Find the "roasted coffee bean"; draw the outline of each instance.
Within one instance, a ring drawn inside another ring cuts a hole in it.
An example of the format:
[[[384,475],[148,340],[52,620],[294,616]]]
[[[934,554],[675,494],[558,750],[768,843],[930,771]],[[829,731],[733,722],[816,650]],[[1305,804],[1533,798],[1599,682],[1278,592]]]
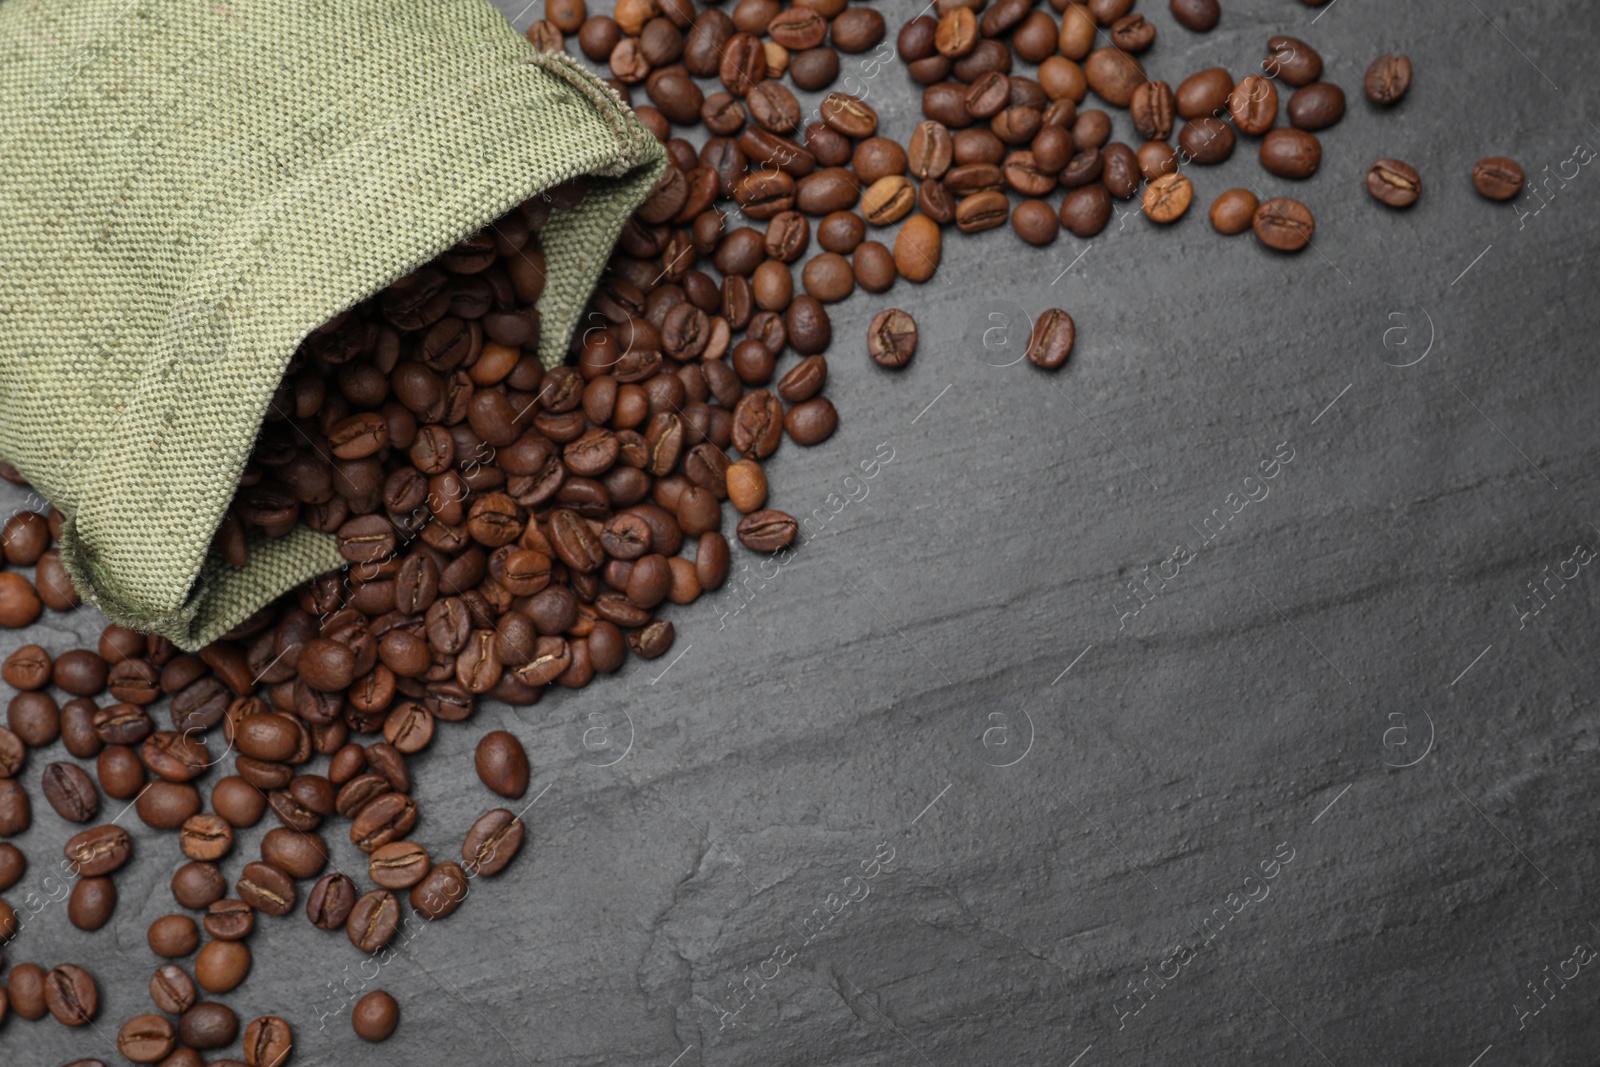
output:
[[[1004,193],[995,191],[982,191],[965,197],[958,203],[956,211],[956,224],[964,232],[978,232],[1004,225],[1010,214],[1009,202]]]
[[[160,780],[152,782],[139,793],[136,803],[136,809],[142,821],[154,829],[178,830],[186,820],[199,812],[201,805],[198,790],[190,784]]]
[[[253,930],[255,909],[244,901],[229,899],[220,899],[207,906],[203,926],[209,936],[220,941],[236,941],[245,939]]]
[[[425,748],[432,739],[434,728],[434,717],[426,707],[411,701],[406,701],[394,706],[385,717],[383,728],[385,740],[402,753],[415,753]],[[468,675],[499,671],[500,664],[493,650],[493,635],[491,631],[476,631],[475,640],[469,641],[470,655],[474,656]],[[458,679],[461,668],[462,660],[458,658]],[[486,685],[472,691],[486,691]]]
[[[878,120],[877,112],[858,97],[847,93],[834,92],[828,94],[819,105],[819,112],[824,123],[830,128],[848,137],[859,139],[869,137],[876,131]]]
[[[728,470],[727,480],[729,499],[739,511],[747,513],[761,507],[767,497],[767,481],[762,468],[754,460],[744,459],[731,465]],[[702,585],[705,576],[701,575]]]
[[[400,918],[399,905],[394,893],[382,888],[369,891],[358,898],[347,920],[346,931],[351,943],[363,953],[370,954],[377,952],[389,943],[398,928]]]
[[[1089,148],[1075,154],[1068,166],[1061,174],[1061,183],[1069,188],[1078,188],[1099,181],[1103,175],[1104,157],[1098,148]],[[1165,147],[1165,142],[1150,142]]]
[[[651,660],[658,658],[669,650],[675,638],[675,631],[672,623],[667,620],[652,620],[638,630],[630,631],[627,636],[628,647],[642,659]]]
[[[979,30],[976,17],[970,8],[957,6],[943,13],[937,25],[935,36],[935,47],[938,53],[947,58],[955,58],[969,54],[977,43]]]
[[[1111,25],[1109,36],[1114,45],[1128,53],[1139,53],[1148,49],[1154,42],[1156,35],[1156,27],[1138,14],[1129,14],[1116,19]]]
[[[383,990],[372,990],[361,997],[352,1009],[351,1022],[354,1032],[365,1041],[375,1043],[387,1040],[398,1027],[400,1014],[398,1003],[392,995]]]
[[[425,849],[413,842],[393,842],[376,849],[369,857],[368,872],[374,883],[384,888],[391,889],[409,888],[422,879],[431,868],[431,859]]]
[[[819,91],[831,85],[838,75],[840,67],[838,52],[832,47],[820,46],[803,50],[792,56],[788,73],[797,87],[809,91]]]
[[[24,691],[13,697],[7,707],[7,722],[11,730],[29,747],[41,748],[53,743],[59,737],[60,729],[59,708],[54,698],[47,693],[35,691]]]
[[[1082,238],[1090,238],[1102,232],[1113,214],[1113,207],[1110,193],[1105,185],[1097,183],[1073,189],[1063,201],[1059,215],[1061,225],[1075,236]]]
[[[1229,98],[1235,86],[1235,81],[1228,71],[1222,68],[1208,68],[1191,75],[1178,85],[1174,95],[1175,108],[1182,118],[1192,120],[1203,117],[1220,117],[1227,112]]]
[[[1321,144],[1314,135],[1295,128],[1278,128],[1268,132],[1261,142],[1260,159],[1264,169],[1280,177],[1296,180],[1304,179],[1313,175],[1321,164]]]
[[[160,1011],[179,1016],[197,1003],[198,993],[192,978],[180,965],[172,963],[165,963],[157,967],[149,982],[149,993],[152,1001]]]
[[[1148,184],[1144,193],[1142,203],[1145,213],[1152,221],[1164,224],[1174,222],[1187,211],[1193,196],[1193,186],[1185,175],[1173,173],[1160,176]]]
[[[122,745],[110,745],[101,752],[97,760],[97,775],[102,789],[111,797],[126,800],[139,794],[145,783],[145,770],[137,755],[132,749]]]
[[[211,796],[213,809],[233,826],[239,828],[254,826],[266,809],[266,795],[239,776],[227,776],[218,781],[213,788]]]
[[[338,929],[345,926],[358,894],[354,881],[341,873],[334,872],[325,875],[318,879],[308,894],[306,909],[307,917],[311,923],[319,929],[328,930]]]
[[[296,879],[304,879],[316,876],[327,865],[328,847],[319,835],[284,827],[269,830],[261,842],[260,849],[263,860]]]
[[[799,526],[792,516],[780,511],[765,509],[747,514],[738,524],[737,534],[741,543],[752,551],[773,553],[792,545]]]
[[[433,867],[425,878],[411,889],[410,902],[416,913],[429,920],[434,920],[448,916],[458,909],[470,889],[469,879],[460,864],[452,862],[446,862]]]
[[[1366,186],[1370,194],[1381,203],[1391,207],[1407,207],[1414,203],[1420,195],[1420,176],[1414,168],[1404,162],[1393,159],[1380,159],[1369,168],[1366,177]]]
[[[733,444],[745,456],[759,460],[771,455],[781,441],[784,414],[781,401],[766,390],[760,389],[746,394],[734,411]]]
[[[837,426],[838,416],[833,404],[826,397],[816,397],[794,405],[785,416],[784,425],[790,437],[799,445],[809,447],[820,443],[832,435]],[[686,532],[697,534],[707,530],[690,530],[686,528]]]
[[[467,871],[482,875],[495,875],[508,865],[522,845],[525,832],[524,824],[507,809],[493,809],[479,818],[468,831],[462,847],[463,862]]]
[[[166,1058],[176,1046],[176,1035],[173,1025],[160,1015],[146,1014],[134,1017],[123,1024],[118,1033],[116,1041],[118,1051],[131,1062],[139,1064],[153,1064]]]
[[[1236,188],[1220,194],[1213,203],[1209,215],[1212,226],[1218,233],[1228,236],[1239,234],[1251,229],[1259,202],[1254,193],[1246,189]]]
[[[351,842],[368,854],[381,845],[401,839],[415,827],[418,817],[416,805],[409,796],[396,792],[389,792],[378,796],[365,805],[354,817],[350,831]]]
[[[138,704],[120,703],[96,710],[93,716],[93,726],[98,739],[106,745],[118,746],[138,744],[150,736],[154,728],[150,716]]]
[[[21,738],[11,730],[0,727],[0,778],[14,778],[21,772],[26,759],[27,748]]]
[[[287,1022],[275,1016],[266,1016],[252,1020],[246,1027],[243,1042],[245,1061],[248,1067],[280,1067],[287,1062],[293,1043],[292,1030]]]
[[[49,547],[52,537],[48,521],[36,511],[19,511],[11,516],[0,530],[0,547],[6,561],[18,566],[33,566]]]
[[[197,735],[170,731],[157,731],[142,743],[139,750],[140,759],[152,773],[169,782],[179,783],[190,781],[204,772],[210,765],[209,753],[203,741]]]
[[[1275,124],[1278,108],[1278,94],[1275,84],[1269,79],[1260,75],[1248,75],[1237,84],[1228,99],[1228,108],[1234,123],[1240,132],[1252,135],[1262,135]]]
[[[1406,55],[1392,55],[1386,53],[1378,57],[1367,69],[1363,82],[1366,95],[1375,103],[1387,106],[1399,102],[1408,90],[1412,79],[1412,64]]]
[[[1280,79],[1287,84],[1298,88],[1317,81],[1323,71],[1323,60],[1319,53],[1304,41],[1289,36],[1277,35],[1267,41],[1268,57],[1262,61],[1262,68],[1267,77]]]
[[[1083,73],[1088,84],[1101,98],[1118,107],[1128,107],[1138,86],[1148,81],[1142,67],[1134,57],[1119,48],[1108,47],[1095,50],[1084,60]]]
[[[1473,186],[1479,194],[1491,200],[1503,201],[1511,199],[1520,193],[1526,180],[1523,168],[1513,160],[1506,157],[1488,157],[1475,164],[1472,171]]]
[[[147,931],[147,940],[152,951],[158,956],[169,958],[183,957],[194,951],[199,942],[198,926],[190,916],[175,914],[162,917],[152,922]]]
[[[1174,19],[1186,29],[1196,32],[1207,32],[1216,26],[1220,18],[1220,6],[1218,0],[1170,0],[1169,6]]]
[[[852,266],[857,285],[868,292],[879,293],[886,291],[892,286],[897,273],[892,254],[882,243],[875,241],[865,241],[856,249],[852,259]],[[923,182],[921,189],[925,190],[938,184],[934,182]],[[919,208],[921,203],[919,189]]]
[[[235,726],[233,745],[242,753],[255,759],[274,762],[286,760],[295,753],[300,738],[293,720],[281,714],[266,712],[248,714]],[[340,651],[329,655],[349,656],[344,661],[347,669],[353,671],[354,659],[350,649],[335,641],[323,641],[318,643],[334,646]]]
[[[46,799],[59,815],[70,822],[83,823],[92,820],[98,811],[98,793],[91,777],[75,764],[60,762],[46,766],[42,778],[42,791]]]
[[[1237,142],[1232,126],[1218,118],[1210,117],[1200,117],[1186,123],[1180,131],[1178,142],[1180,147],[1190,160],[1200,165],[1211,165],[1221,163],[1231,156]]]
[[[931,119],[919,123],[912,133],[907,154],[907,162],[910,173],[919,180],[938,179],[949,169],[953,158],[953,143],[949,129],[941,123]]]
[[[1060,309],[1053,308],[1046,311],[1035,320],[1025,351],[1026,356],[1031,363],[1044,369],[1055,370],[1064,364],[1070,355],[1075,342],[1075,325],[1070,315]]]
[[[31,810],[27,795],[20,783],[10,778],[0,779],[0,837],[14,836],[23,832],[31,823]]]
[[[803,359],[787,372],[776,387],[779,397],[790,403],[797,403],[815,396],[825,384],[827,376],[827,363],[825,357],[817,354]],[[713,453],[721,458],[721,479],[725,494],[729,491],[727,477],[729,469],[725,455],[719,449]]]
[[[39,645],[25,645],[7,656],[0,670],[0,675],[8,685],[20,690],[34,690],[43,688],[50,683],[53,663],[47,651]]]
[[[1175,110],[1174,93],[1165,81],[1151,81],[1138,86],[1133,95],[1130,105],[1130,114],[1136,130],[1147,140],[1165,140],[1171,135]],[[1077,142],[1076,130],[1073,141]],[[1080,114],[1079,122],[1084,119]]]
[[[21,1018],[31,1021],[42,1019],[48,1012],[45,990],[46,972],[40,966],[30,963],[20,963],[12,967],[6,983],[11,1009]]]
[[[64,848],[64,854],[78,875],[85,878],[106,875],[117,870],[127,862],[132,850],[131,841],[126,831],[115,825],[104,825],[80,833],[69,839]]]
[[[1310,243],[1315,229],[1313,216],[1304,204],[1289,198],[1274,198],[1261,203],[1255,215],[1253,227],[1257,237],[1267,247],[1284,252],[1298,252]]]
[[[218,1002],[199,1002],[183,1013],[178,1024],[179,1038],[185,1046],[198,1050],[211,1050],[231,1044],[238,1032],[238,1019],[233,1010]]]
[[[59,689],[64,689],[73,696],[95,696],[105,688],[111,671],[102,658],[85,648],[75,648],[58,655],[51,670],[51,678]]]
[[[61,964],[49,971],[44,984],[44,995],[48,1012],[61,1024],[74,1027],[88,1024],[98,1012],[98,989],[91,975],[84,969],[72,964]]]
[[[246,865],[234,888],[241,899],[252,907],[271,915],[280,916],[287,914],[293,908],[297,895],[295,886],[288,874],[267,862],[253,862]]]
[[[20,880],[27,868],[26,858],[19,848],[7,842],[0,842],[0,893],[10,889]]]
[[[112,879],[104,877],[79,878],[73,887],[68,903],[68,917],[73,926],[86,931],[98,930],[110,920],[117,904],[117,891]]]
[[[146,660],[129,658],[116,663],[110,670],[107,683],[111,694],[116,700],[139,705],[148,705],[161,697],[158,668]]]
[[[13,572],[0,573],[0,626],[11,628],[21,628],[32,624],[42,612],[43,604],[35,587],[24,577]]]
[[[1308,131],[1317,131],[1336,124],[1343,116],[1346,108],[1346,98],[1343,90],[1334,84],[1322,82],[1314,82],[1300,88],[1291,96],[1287,106],[1287,113],[1290,123],[1296,128]]]
[[[1142,176],[1139,167],[1138,159],[1134,151],[1124,143],[1115,142],[1105,146],[1102,152],[1102,164],[1101,181],[1107,192],[1118,199],[1129,199],[1137,193]]]
[[[237,940],[214,940],[203,946],[195,960],[195,980],[202,989],[212,993],[225,993],[237,987],[248,975],[253,961],[251,952],[246,944]]]
[[[502,796],[516,798],[523,796],[528,788],[530,772],[526,753],[520,741],[507,731],[491,731],[480,739],[475,752],[475,765],[479,778],[488,788]]]
[[[220,871],[212,862],[194,861],[181,866],[174,874],[171,881],[171,889],[175,900],[183,907],[196,910],[203,909],[221,898],[226,891],[226,882]]]
[[[868,353],[878,365],[891,369],[898,369],[905,366],[915,353],[918,337],[916,324],[911,315],[898,309],[888,309],[877,313],[868,329]]]

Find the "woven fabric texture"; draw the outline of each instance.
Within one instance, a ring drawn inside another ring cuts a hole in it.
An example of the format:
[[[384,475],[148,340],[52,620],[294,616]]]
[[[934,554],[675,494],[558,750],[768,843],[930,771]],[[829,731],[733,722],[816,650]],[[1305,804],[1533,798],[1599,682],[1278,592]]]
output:
[[[580,208],[556,214],[543,233],[548,280],[540,305],[546,362],[558,361],[621,227],[662,171],[664,152],[609,89],[566,58],[535,51],[486,0],[11,0],[0,3],[0,454],[66,515],[61,557],[80,592],[114,620],[198,648],[280,593],[341,563],[331,537],[303,529],[277,542],[253,541],[250,566],[234,570],[207,555],[283,370],[307,333],[539,192],[581,174],[593,176]]]

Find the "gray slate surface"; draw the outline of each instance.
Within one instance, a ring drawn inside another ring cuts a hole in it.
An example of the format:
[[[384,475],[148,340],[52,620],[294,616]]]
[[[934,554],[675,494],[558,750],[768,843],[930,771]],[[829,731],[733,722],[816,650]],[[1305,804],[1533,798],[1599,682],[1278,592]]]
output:
[[[807,453],[788,444],[770,467],[776,506],[827,517],[823,532],[770,581],[751,570],[747,608],[724,594],[676,611],[676,656],[520,712],[488,707],[416,761],[421,843],[450,855],[472,817],[496,803],[469,770],[475,736],[493,726],[514,730],[535,759],[530,849],[447,922],[421,930],[374,979],[404,1005],[392,1062],[580,1065],[815,1064],[1588,1064],[1600,1059],[1599,978],[1576,947],[1599,944],[1593,821],[1598,566],[1588,565],[1523,625],[1528,585],[1600,538],[1596,503],[1594,238],[1600,171],[1584,165],[1535,216],[1477,199],[1466,176],[1477,157],[1508,153],[1539,177],[1600,139],[1592,63],[1600,15],[1580,0],[1541,3],[1234,0],[1217,32],[1193,37],[1147,1],[1162,36],[1146,65],[1174,82],[1203,65],[1245,71],[1272,32],[1302,35],[1353,97],[1348,118],[1326,134],[1323,172],[1300,186],[1270,178],[1244,148],[1223,168],[1196,171],[1197,207],[1167,230],[1135,217],[1095,239],[1026,251],[1007,230],[950,241],[936,281],[836,307],[831,394],[844,415],[836,437]],[[119,1021],[147,1009],[145,925],[168,910],[176,848],[137,826],[139,858],[119,879],[123,900],[108,933],[82,935],[53,903],[6,950],[7,959],[90,964],[105,989],[95,1032],[10,1020],[0,1031],[0,1063],[41,1064],[103,1055]],[[297,1028],[296,1064],[389,1063],[352,1036],[332,989],[362,986],[353,949],[295,917],[257,931],[252,979],[227,1000],[246,1018],[272,1010]],[[1211,233],[1202,210],[1221,189],[1248,182],[1305,199],[1319,218],[1316,250],[1288,259]],[[1077,317],[1080,344],[1067,371],[1040,375],[983,329],[1053,305]],[[913,312],[924,337],[913,365],[893,375],[868,363],[861,340],[872,312],[890,304]],[[1412,161],[1427,185],[1416,209],[1396,214],[1368,199],[1360,178],[1380,154]],[[1385,49],[1410,53],[1418,80],[1400,108],[1380,113],[1358,96],[1362,70]],[[867,84],[888,133],[904,138],[917,120],[915,87],[893,66]],[[1122,587],[1184,542],[1197,556],[1138,614],[1121,621]],[[1207,543],[1198,529],[1283,441],[1294,459]],[[23,844],[35,890],[71,829],[41,804]],[[26,634],[58,652],[93,637],[100,622],[85,611]],[[894,458],[865,483],[851,476],[885,441]],[[334,830],[337,865],[359,873],[358,853]],[[259,830],[243,839],[229,872],[254,853]],[[540,11],[502,4],[522,28]],[[884,3],[894,27],[918,9]]]

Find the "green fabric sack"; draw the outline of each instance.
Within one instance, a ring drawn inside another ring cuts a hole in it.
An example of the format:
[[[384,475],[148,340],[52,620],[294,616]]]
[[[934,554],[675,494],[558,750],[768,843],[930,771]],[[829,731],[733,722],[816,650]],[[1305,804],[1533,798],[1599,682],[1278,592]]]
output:
[[[0,3],[0,454],[65,514],[61,557],[79,592],[115,622],[160,633],[191,650],[217,637],[281,592],[342,564],[331,537],[302,528],[282,540],[253,539],[244,570],[207,555],[285,365],[307,333],[539,192],[583,174],[590,190],[578,210],[556,213],[543,233],[548,279],[540,306],[545,359],[558,361],[622,226],[662,173],[665,153],[613,92],[567,57],[538,52],[485,0],[5,0]]]

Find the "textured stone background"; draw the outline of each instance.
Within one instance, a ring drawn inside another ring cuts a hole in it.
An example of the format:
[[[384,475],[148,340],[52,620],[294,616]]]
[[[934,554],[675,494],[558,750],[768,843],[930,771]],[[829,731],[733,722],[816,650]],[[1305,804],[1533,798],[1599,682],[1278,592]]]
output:
[[[1600,568],[1588,565],[1523,625],[1530,583],[1599,538],[1594,241],[1600,170],[1573,162],[1541,201],[1494,206],[1474,196],[1466,175],[1479,156],[1508,153],[1541,179],[1600,138],[1592,61],[1600,14],[1581,1],[1230,1],[1217,31],[1194,37],[1146,0],[1161,36],[1146,66],[1169,81],[1219,63],[1242,74],[1277,31],[1312,42],[1353,101],[1315,178],[1298,186],[1268,177],[1245,147],[1225,167],[1196,171],[1197,207],[1170,229],[1133,216],[1094,239],[1026,251],[1007,230],[950,240],[936,280],[837,306],[830,392],[844,417],[836,437],[806,453],[788,444],[770,466],[776,506],[827,518],[822,533],[776,576],[747,575],[748,607],[724,594],[673,612],[680,637],[672,656],[520,712],[489,706],[415,762],[421,843],[451,855],[472,818],[497,802],[470,772],[479,732],[501,726],[523,737],[536,766],[526,852],[447,922],[422,930],[372,979],[346,941],[294,919],[261,924],[252,979],[227,1000],[245,1017],[280,1012],[297,1028],[296,1064],[383,1062],[351,1035],[334,989],[383,985],[403,1002],[392,1062],[568,1065],[1285,1063],[1572,1064],[1594,1062],[1600,975],[1584,967],[1536,1015],[1529,988],[1600,937],[1593,905],[1594,687]],[[176,847],[136,825],[138,860],[118,877],[123,901],[109,930],[91,938],[51,904],[5,949],[9,961],[88,963],[105,987],[97,1031],[10,1020],[0,1031],[0,1062],[33,1065],[101,1055],[120,1021],[147,1008],[145,926],[168,910]],[[1202,210],[1223,188],[1247,182],[1306,200],[1319,221],[1316,249],[1288,259],[1210,231]],[[1068,370],[1052,377],[1017,364],[999,326],[1056,305],[1076,316],[1080,342]],[[912,366],[889,375],[864,357],[865,324],[889,304],[914,313],[924,340]],[[1424,173],[1423,201],[1401,214],[1370,201],[1360,179],[1378,155],[1406,158]],[[1358,95],[1362,70],[1382,50],[1409,52],[1418,76],[1403,105],[1381,113]],[[890,135],[906,137],[918,118],[916,87],[891,63],[863,84]],[[1294,460],[1205,547],[1197,527],[1284,441]],[[1199,554],[1140,614],[1120,620],[1121,586],[1184,542]],[[34,892],[71,829],[42,804],[24,836]],[[26,633],[58,652],[93,637],[100,621],[85,611]],[[1162,987],[1153,975],[1217,908],[1209,943]],[[333,829],[337,865],[359,873],[359,854]],[[867,482],[851,476],[880,449],[894,456]],[[882,5],[894,28],[919,9],[902,0]],[[262,828],[245,836],[227,870],[253,855]],[[519,29],[541,11],[504,0]],[[1263,884],[1259,863],[1293,855]]]

